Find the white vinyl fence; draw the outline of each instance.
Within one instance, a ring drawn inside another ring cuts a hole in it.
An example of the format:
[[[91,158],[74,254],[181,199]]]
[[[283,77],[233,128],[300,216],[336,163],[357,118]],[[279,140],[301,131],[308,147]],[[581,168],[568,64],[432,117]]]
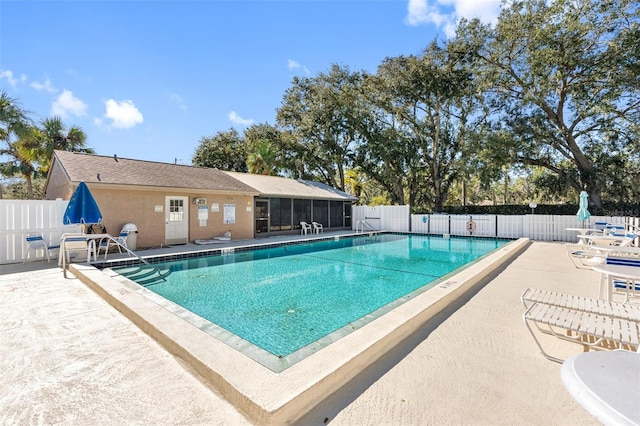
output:
[[[51,244],[58,244],[63,233],[68,232],[80,232],[81,228],[77,225],[63,225],[62,220],[68,201],[58,200],[0,200],[0,264],[16,263],[22,262],[26,251],[26,236],[35,233],[41,233],[45,241]],[[44,256],[41,251],[37,256]]]
[[[409,214],[409,206],[353,206],[353,230],[358,232],[370,230],[379,230],[444,235],[513,238],[527,237],[533,240],[573,242],[577,242],[577,231],[567,231],[567,228],[593,228],[597,222],[605,222],[611,224],[631,224],[640,227],[640,218],[605,216],[593,216],[584,224],[578,221],[575,215],[487,215]]]
[[[473,236],[511,238],[527,237],[535,240],[576,242],[576,232],[565,229],[582,227],[574,215],[520,215],[516,216],[494,215],[459,215],[437,214],[427,215],[417,214],[411,215],[409,205],[401,206],[353,206],[352,229],[357,231],[378,230],[397,232],[409,232],[442,235]],[[79,225],[62,225],[62,217],[69,201],[57,200],[0,200],[0,264],[17,263],[22,262],[26,247],[26,235],[33,233],[42,233],[45,240],[52,244],[60,241],[62,234],[66,232],[81,232]],[[615,224],[633,224],[640,227],[640,218],[592,216],[585,226],[592,227],[599,221]],[[36,255],[42,256],[43,252]]]

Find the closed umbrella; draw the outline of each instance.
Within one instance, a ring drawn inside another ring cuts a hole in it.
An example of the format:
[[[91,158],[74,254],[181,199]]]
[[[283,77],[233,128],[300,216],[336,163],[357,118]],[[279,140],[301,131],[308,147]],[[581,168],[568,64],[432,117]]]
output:
[[[102,215],[98,206],[94,198],[86,184],[81,181],[71,198],[64,214],[63,221],[64,224],[77,224],[100,223],[102,219]]]
[[[588,195],[586,191],[581,191],[580,195],[579,208],[577,214],[578,221],[581,221],[583,225],[583,229],[585,226],[585,221],[589,219],[591,215],[588,209]]]

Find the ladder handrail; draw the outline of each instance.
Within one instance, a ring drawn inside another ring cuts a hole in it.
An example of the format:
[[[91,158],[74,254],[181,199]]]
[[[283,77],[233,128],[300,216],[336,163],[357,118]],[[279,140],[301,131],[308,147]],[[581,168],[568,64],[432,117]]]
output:
[[[118,246],[123,249],[128,253],[133,256],[146,265],[157,272],[160,278],[164,281],[166,280],[159,269],[155,267],[150,263],[116,239],[116,238],[109,234],[105,238],[112,241]],[[107,249],[108,251],[108,246]]]
[[[67,238],[71,238],[75,239],[84,237],[88,244],[87,250],[94,250],[94,261],[97,261],[97,255],[99,244],[105,240],[109,241],[107,248],[107,252],[110,242],[115,243],[118,247],[123,248],[130,254],[149,267],[158,272],[159,276],[165,281],[166,281],[162,275],[161,271],[123,244],[119,242],[116,238],[110,234],[80,234],[76,233],[74,234],[63,234],[61,240],[60,251],[62,258],[62,262],[63,274],[65,278],[67,277],[66,273],[67,269],[66,266],[66,254],[64,249],[66,240]],[[98,241],[98,245],[96,247],[96,241]]]
[[[362,232],[365,232],[365,224],[368,229],[368,231],[376,231],[376,229],[365,219],[361,221],[357,221],[356,226],[356,233],[359,232],[358,229],[358,225],[362,225]]]

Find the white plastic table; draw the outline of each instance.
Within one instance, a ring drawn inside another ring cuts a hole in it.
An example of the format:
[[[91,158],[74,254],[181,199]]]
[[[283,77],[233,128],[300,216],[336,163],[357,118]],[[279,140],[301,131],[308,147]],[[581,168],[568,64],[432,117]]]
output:
[[[577,232],[581,235],[593,234],[602,235],[603,235],[603,231],[599,229],[593,228],[566,228],[567,231],[573,231]]]
[[[565,387],[574,399],[599,421],[606,425],[640,425],[640,353],[622,350],[614,351],[599,351],[583,353],[573,356],[563,363],[561,370],[561,378]]]
[[[598,297],[602,299],[603,293],[603,288],[606,284],[606,300],[611,300],[613,288],[613,279],[617,278],[627,280],[631,280],[640,281],[640,267],[620,265],[603,264],[601,265],[596,265],[592,266],[593,270],[601,274],[600,287]]]

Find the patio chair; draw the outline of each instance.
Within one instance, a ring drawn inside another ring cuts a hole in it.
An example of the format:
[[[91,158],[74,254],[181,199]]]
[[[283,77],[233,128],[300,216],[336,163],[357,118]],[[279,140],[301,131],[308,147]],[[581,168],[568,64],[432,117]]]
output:
[[[562,340],[581,345],[585,353],[592,349],[599,350],[626,349],[636,351],[639,345],[640,335],[640,326],[638,322],[592,312],[587,310],[574,309],[540,302],[532,302],[523,315],[524,322],[541,352],[544,357],[552,361],[563,363],[562,359],[550,355],[544,350],[531,325],[532,323],[539,332],[553,336]]]
[[[86,253],[86,263],[90,262],[93,256],[94,261],[97,257],[97,251],[95,243],[95,240],[87,238],[88,237],[84,234],[71,233],[73,234],[63,234],[62,241],[60,248],[61,253],[58,259],[58,266],[63,265],[63,260],[68,264],[71,260],[72,254],[84,256]]]
[[[50,252],[55,251],[59,251],[61,245],[50,245],[45,242],[42,233],[31,233],[25,237],[27,245],[23,260],[25,264],[29,257],[29,255],[32,251],[43,250],[44,252],[44,257],[46,257],[47,261],[50,262],[51,256]]]
[[[104,238],[98,243],[96,256],[99,256],[101,250],[104,250],[104,258],[106,259],[109,251],[111,247],[116,246],[120,255],[122,252],[122,247],[128,248],[127,243],[127,239],[129,235],[129,231],[121,230],[121,231],[118,237],[114,237]]]
[[[301,228],[301,235],[306,235],[310,232],[312,231],[312,227],[309,223],[302,221],[300,222]]]
[[[318,234],[322,232],[323,232],[323,225],[317,222],[312,222],[313,230],[314,233]]]

